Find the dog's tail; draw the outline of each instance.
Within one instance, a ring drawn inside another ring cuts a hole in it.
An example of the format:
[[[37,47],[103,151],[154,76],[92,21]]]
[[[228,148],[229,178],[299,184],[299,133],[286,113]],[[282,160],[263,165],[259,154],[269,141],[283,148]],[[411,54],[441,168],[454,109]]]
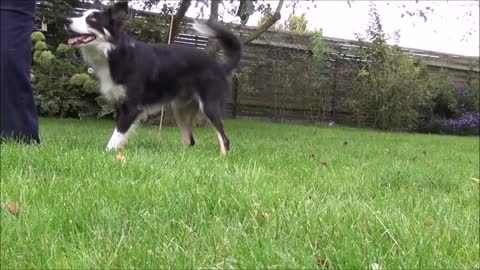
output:
[[[217,38],[219,41],[225,52],[226,59],[227,59],[223,66],[227,73],[229,73],[239,66],[240,61],[242,53],[242,45],[239,39],[229,30],[223,26],[218,23],[208,22],[206,23],[196,20],[193,26],[193,29],[202,35],[206,36],[210,38]]]

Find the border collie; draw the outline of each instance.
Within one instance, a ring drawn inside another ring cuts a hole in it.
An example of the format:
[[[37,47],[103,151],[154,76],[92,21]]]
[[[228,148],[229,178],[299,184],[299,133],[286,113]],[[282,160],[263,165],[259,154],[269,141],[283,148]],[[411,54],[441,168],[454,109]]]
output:
[[[103,10],[86,10],[81,17],[67,18],[66,30],[75,36],[68,39],[68,44],[79,48],[84,59],[94,70],[100,84],[100,93],[114,106],[116,114],[116,127],[107,145],[107,150],[118,150],[125,144],[129,135],[135,127],[139,120],[145,119],[148,115],[158,113],[163,105],[170,104],[177,124],[181,131],[182,143],[187,147],[196,144],[192,134],[193,120],[199,110],[204,114],[216,131],[220,145],[221,153],[226,155],[230,147],[230,143],[224,131],[222,118],[225,101],[230,85],[228,77],[239,64],[242,50],[241,42],[234,34],[219,24],[194,22],[194,30],[205,36],[218,39],[225,52],[226,61],[222,64],[216,62],[211,56],[200,50],[180,45],[151,45],[133,39],[122,30],[128,11],[128,2],[119,2]]]

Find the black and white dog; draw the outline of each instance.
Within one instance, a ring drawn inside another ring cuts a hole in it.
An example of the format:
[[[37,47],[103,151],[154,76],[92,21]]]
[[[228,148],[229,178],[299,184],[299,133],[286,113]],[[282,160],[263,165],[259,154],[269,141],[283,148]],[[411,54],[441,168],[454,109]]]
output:
[[[182,142],[186,147],[195,145],[192,133],[193,121],[198,111],[203,112],[216,131],[220,143],[221,153],[226,155],[230,145],[229,140],[224,132],[222,118],[226,96],[230,86],[228,78],[230,74],[239,64],[241,56],[242,46],[238,38],[230,31],[218,24],[195,22],[194,29],[199,33],[210,38],[217,38],[225,51],[226,63],[220,64],[207,54],[197,49],[179,45],[151,45],[135,40],[121,30],[127,18],[128,6],[127,2],[119,2],[104,10],[88,10],[80,17],[68,18],[67,30],[76,36],[68,40],[69,44],[80,48],[82,54],[87,63],[94,69],[100,83],[100,92],[115,108],[117,117],[115,130],[107,146],[107,150],[119,149],[125,144],[129,135],[135,127],[137,122],[151,114],[158,113],[162,105],[170,103],[178,126],[181,130]]]

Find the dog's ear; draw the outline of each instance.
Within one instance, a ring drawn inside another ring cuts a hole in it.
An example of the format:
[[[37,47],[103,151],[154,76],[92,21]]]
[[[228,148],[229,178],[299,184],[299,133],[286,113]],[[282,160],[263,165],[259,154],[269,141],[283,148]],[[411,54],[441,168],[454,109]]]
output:
[[[109,11],[112,19],[116,22],[122,23],[123,24],[126,20],[128,16],[128,1],[124,1],[124,0],[114,4],[114,5],[109,8]]]

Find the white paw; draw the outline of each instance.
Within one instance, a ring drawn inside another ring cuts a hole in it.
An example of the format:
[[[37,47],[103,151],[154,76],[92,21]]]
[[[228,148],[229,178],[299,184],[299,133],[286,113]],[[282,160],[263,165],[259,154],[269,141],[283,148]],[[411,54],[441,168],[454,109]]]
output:
[[[107,144],[106,151],[108,151],[119,150],[120,148],[118,145],[112,144],[110,142]]]
[[[107,145],[106,150],[108,151],[115,150],[119,150],[126,142],[127,138],[126,134],[123,134],[117,131],[117,129],[115,129]]]

